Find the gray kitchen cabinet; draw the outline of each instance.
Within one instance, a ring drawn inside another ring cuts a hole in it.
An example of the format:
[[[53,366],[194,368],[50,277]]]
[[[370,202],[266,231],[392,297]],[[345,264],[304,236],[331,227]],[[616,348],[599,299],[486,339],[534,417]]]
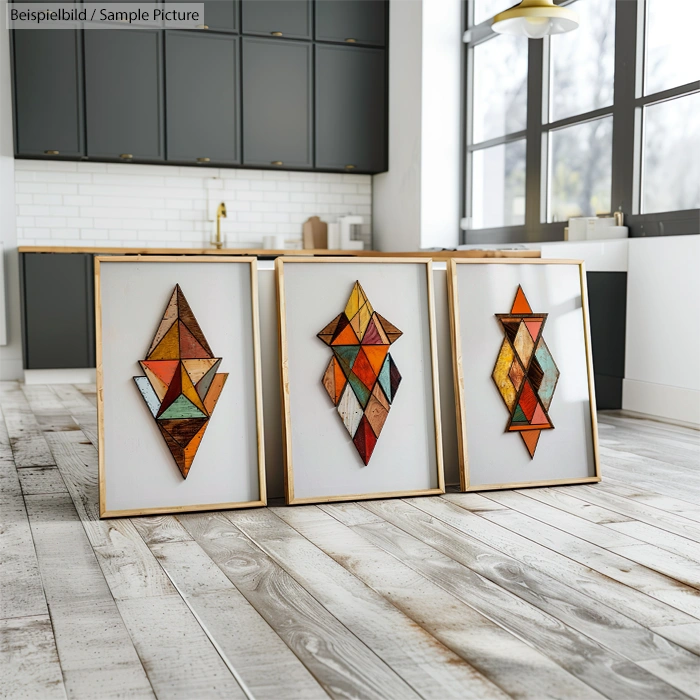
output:
[[[376,46],[385,46],[386,40],[387,16],[387,0],[320,0],[316,2],[315,25],[315,40],[321,41],[364,44]]]
[[[180,161],[204,164],[240,164],[240,107],[238,82],[239,68],[238,37],[206,32],[166,31],[166,45],[167,145],[167,157],[169,161]]]
[[[316,48],[315,65],[315,164],[317,168],[350,172],[376,173],[387,170],[386,98],[386,59],[384,50],[378,49],[318,44]]]
[[[23,29],[12,32],[14,74],[15,148],[18,156],[80,157],[85,154],[83,111],[82,34],[78,29],[46,30]]]
[[[153,161],[164,160],[162,31],[154,29],[104,29],[85,31],[85,71],[87,155],[92,158]]]
[[[231,0],[208,0],[204,2],[204,23],[210,31],[223,32],[238,32],[239,28],[238,15],[239,17],[239,3]]]
[[[95,367],[94,301],[93,284],[93,255],[87,254],[23,253],[20,259],[24,368],[29,369],[81,368]]]
[[[288,168],[311,168],[313,164],[313,145],[312,44],[282,40],[243,37],[242,43],[243,163],[249,165]]]
[[[313,19],[311,0],[242,0],[242,32],[246,34],[256,34],[270,36],[300,39],[311,39]]]

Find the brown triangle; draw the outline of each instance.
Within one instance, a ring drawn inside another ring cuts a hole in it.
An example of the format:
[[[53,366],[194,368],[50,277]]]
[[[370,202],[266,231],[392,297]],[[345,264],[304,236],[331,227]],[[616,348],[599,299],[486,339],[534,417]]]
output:
[[[178,444],[162,425],[160,421],[156,421],[160,431],[165,441],[168,448],[184,478],[186,478],[189,471],[189,465],[186,467],[185,460],[185,452],[183,447]]]
[[[190,419],[167,419],[158,421],[158,424],[184,449],[209,419],[207,418],[192,418]]]
[[[396,327],[378,313],[375,313],[375,317],[379,320],[390,342],[391,343],[395,342],[403,333]]]
[[[148,357],[160,342],[176,320],[178,316],[177,303],[177,294],[178,288],[177,285],[172,294],[162,318],[162,320],[156,333],[147,354]]]
[[[178,297],[178,315],[180,319],[185,325],[190,332],[204,349],[209,357],[213,357],[213,354],[201,329],[179,285],[177,285]]]
[[[343,314],[339,314],[339,315],[318,333],[317,335],[322,341],[328,345],[330,345],[339,323]]]

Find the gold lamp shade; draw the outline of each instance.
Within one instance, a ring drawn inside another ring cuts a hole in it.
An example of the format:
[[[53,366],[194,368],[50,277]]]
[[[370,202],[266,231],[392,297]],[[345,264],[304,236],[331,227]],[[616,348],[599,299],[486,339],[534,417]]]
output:
[[[492,28],[496,33],[524,36],[533,39],[542,38],[547,35],[562,33],[577,29],[579,25],[578,16],[574,11],[565,7],[556,6],[552,0],[522,0],[518,5],[498,14],[494,18]]]

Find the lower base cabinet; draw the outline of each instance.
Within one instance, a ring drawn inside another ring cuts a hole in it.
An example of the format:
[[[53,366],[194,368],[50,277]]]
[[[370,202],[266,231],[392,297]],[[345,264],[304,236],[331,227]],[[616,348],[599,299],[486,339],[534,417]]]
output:
[[[95,367],[94,270],[93,255],[85,253],[60,254],[46,253],[23,253],[20,257],[24,369],[54,369]]]

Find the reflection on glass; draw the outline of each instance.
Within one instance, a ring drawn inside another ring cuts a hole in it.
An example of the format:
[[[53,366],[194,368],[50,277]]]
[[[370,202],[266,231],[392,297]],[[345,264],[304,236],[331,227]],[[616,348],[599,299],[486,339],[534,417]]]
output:
[[[494,15],[506,10],[515,5],[518,4],[518,0],[475,0],[474,5],[474,24],[478,24],[485,20],[492,18]]]
[[[519,140],[510,143],[475,151],[472,156],[472,228],[477,229],[516,225],[523,225],[525,220],[525,167],[526,147],[525,140]]]
[[[498,35],[474,48],[474,77],[473,142],[476,143],[506,134],[524,130],[526,125],[528,43],[526,38],[503,35]]]
[[[700,0],[647,0],[645,83],[645,94],[650,94],[681,85],[700,79],[700,43],[697,36],[700,23]]]
[[[646,107],[644,111],[644,137],[642,191],[642,213],[700,208],[700,92],[691,95]]]
[[[580,26],[575,32],[551,36],[551,122],[610,105],[613,101],[615,13],[615,0],[580,0],[571,6],[579,15]]]
[[[549,198],[548,221],[566,221],[571,217],[596,215],[611,212],[612,117],[606,117],[550,132],[548,192]]]

